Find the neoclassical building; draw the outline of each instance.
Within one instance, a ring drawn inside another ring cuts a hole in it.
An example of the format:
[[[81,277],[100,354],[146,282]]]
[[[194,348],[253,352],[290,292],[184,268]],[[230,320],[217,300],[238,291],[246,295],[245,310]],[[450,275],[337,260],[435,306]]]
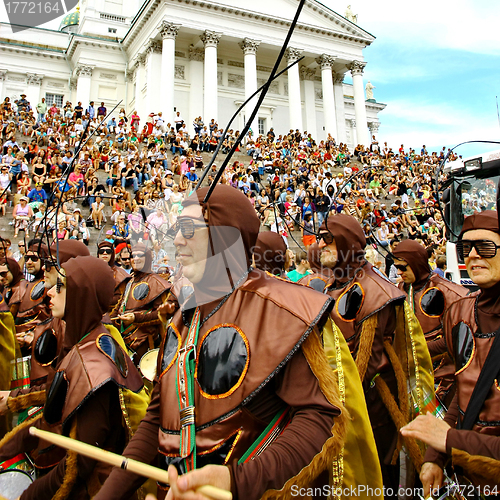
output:
[[[195,117],[202,116],[206,124],[214,117],[222,128],[244,101],[268,79],[298,6],[298,0],[254,0],[251,4],[242,0],[82,0],[78,11],[65,17],[59,30],[32,28],[14,34],[9,24],[0,23],[0,98],[17,98],[23,92],[35,106],[42,97],[59,105],[68,100],[74,103],[81,101],[84,107],[92,100],[99,104],[103,101],[109,109],[120,101],[128,114],[137,109],[143,123],[149,113],[161,111],[167,122],[173,120],[177,110],[190,128]],[[328,133],[353,147],[356,143],[370,144],[370,135],[377,133],[380,124],[378,114],[386,105],[365,97],[363,49],[376,39],[356,24],[314,0],[307,0],[280,68],[302,57],[300,61],[273,82],[252,126],[254,132],[266,133],[272,126],[278,134],[293,129],[306,130],[319,139],[325,139]],[[233,129],[242,129],[252,108],[252,102],[236,118]],[[350,72],[352,84],[345,83],[344,78]]]

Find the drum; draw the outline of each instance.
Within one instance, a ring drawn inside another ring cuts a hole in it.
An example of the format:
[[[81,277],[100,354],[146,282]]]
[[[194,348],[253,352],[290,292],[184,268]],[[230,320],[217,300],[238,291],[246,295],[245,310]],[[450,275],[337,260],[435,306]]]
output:
[[[12,367],[12,371],[11,390],[22,388],[28,388],[30,385],[31,356],[28,356],[11,361]]]
[[[23,471],[15,469],[0,470],[0,491],[2,496],[7,500],[17,500],[21,495],[33,482],[33,480],[30,475]]]
[[[143,355],[139,363],[139,368],[143,377],[148,381],[152,383],[156,375],[157,361],[159,352],[159,348],[156,348],[149,351]]]

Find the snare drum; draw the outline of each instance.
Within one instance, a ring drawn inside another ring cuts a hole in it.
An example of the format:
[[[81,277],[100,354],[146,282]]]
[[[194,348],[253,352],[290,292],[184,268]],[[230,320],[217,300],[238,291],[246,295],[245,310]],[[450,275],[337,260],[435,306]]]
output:
[[[22,388],[28,388],[30,385],[31,356],[28,356],[11,361],[12,366],[12,371],[11,390]]]
[[[159,352],[159,348],[156,348],[149,351],[143,355],[139,363],[139,368],[143,377],[148,381],[152,383],[156,375],[157,361]]]
[[[34,481],[29,474],[21,470],[13,469],[9,469],[7,470],[0,470],[0,490],[2,497],[8,500],[17,500],[22,494]]]

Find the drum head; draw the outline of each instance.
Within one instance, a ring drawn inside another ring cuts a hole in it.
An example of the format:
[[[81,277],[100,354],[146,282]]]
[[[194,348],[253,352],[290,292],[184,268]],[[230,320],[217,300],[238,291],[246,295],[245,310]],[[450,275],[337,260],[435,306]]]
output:
[[[143,355],[139,363],[139,368],[144,378],[150,382],[153,381],[156,374],[157,362],[159,350],[158,348],[149,351]]]
[[[2,470],[0,473],[0,492],[3,497],[8,500],[15,500],[33,483],[33,479],[25,472],[20,470]]]

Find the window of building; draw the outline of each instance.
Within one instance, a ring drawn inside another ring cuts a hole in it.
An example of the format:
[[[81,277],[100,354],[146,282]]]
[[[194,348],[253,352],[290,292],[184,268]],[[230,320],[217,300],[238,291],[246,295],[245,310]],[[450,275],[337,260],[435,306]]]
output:
[[[108,32],[114,34],[118,33],[117,32],[117,29],[115,28],[108,28]]]
[[[258,129],[259,135],[264,135],[265,133],[265,127],[266,119],[262,118],[259,118],[258,121]]]
[[[64,95],[46,93],[45,97],[47,106],[51,106],[55,103],[57,107],[62,108],[63,104]]]

